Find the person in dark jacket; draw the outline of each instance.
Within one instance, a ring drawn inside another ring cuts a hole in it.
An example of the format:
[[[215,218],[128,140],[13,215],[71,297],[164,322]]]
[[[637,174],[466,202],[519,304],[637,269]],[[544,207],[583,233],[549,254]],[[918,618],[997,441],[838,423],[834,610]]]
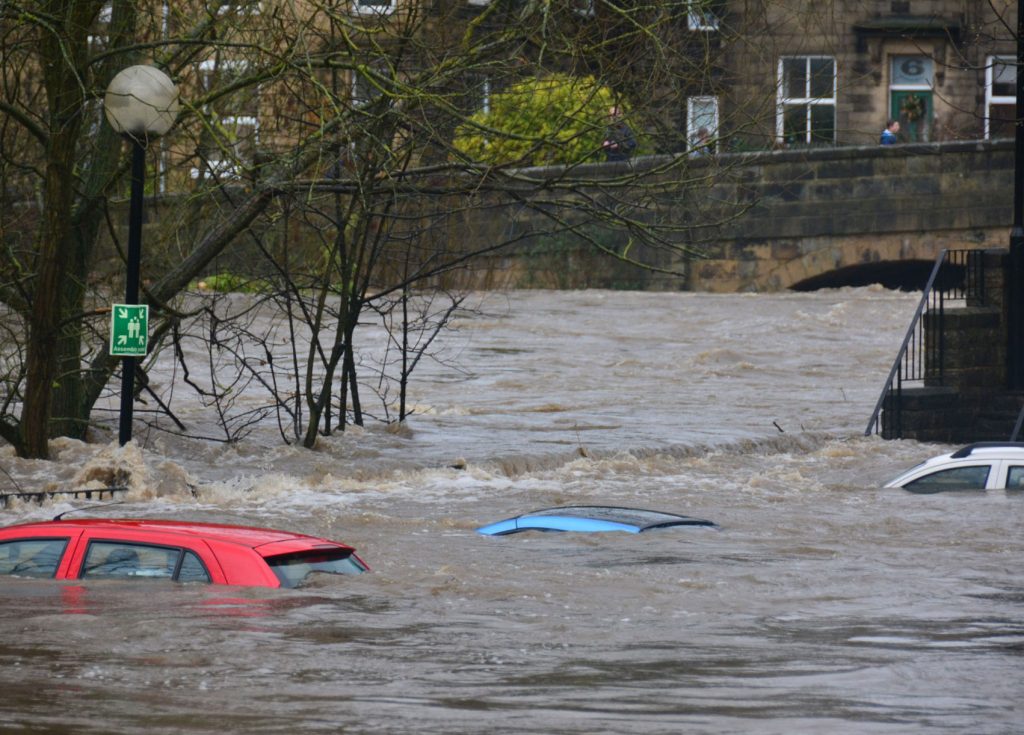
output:
[[[630,158],[637,145],[633,132],[623,119],[621,111],[618,107],[612,107],[609,111],[607,128],[602,147],[608,161],[622,161]]]

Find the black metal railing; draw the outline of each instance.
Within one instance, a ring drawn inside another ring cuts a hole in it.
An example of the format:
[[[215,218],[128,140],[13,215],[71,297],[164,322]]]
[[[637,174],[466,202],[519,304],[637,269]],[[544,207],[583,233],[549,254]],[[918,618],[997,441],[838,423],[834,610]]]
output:
[[[99,488],[60,490],[34,491],[23,491],[0,493],[0,509],[7,508],[11,500],[27,501],[41,504],[45,501],[57,498],[97,500],[108,499],[113,499],[127,492],[128,487],[106,487]]]
[[[886,439],[902,438],[902,404],[904,384],[909,382],[937,386],[944,385],[946,356],[944,312],[947,301],[961,301],[970,306],[982,306],[986,305],[984,262],[984,253],[980,250],[942,250],[937,257],[921,298],[865,431],[865,435],[881,432]],[[888,414],[884,432],[881,420],[883,407]],[[931,339],[925,339],[926,332],[930,333]]]

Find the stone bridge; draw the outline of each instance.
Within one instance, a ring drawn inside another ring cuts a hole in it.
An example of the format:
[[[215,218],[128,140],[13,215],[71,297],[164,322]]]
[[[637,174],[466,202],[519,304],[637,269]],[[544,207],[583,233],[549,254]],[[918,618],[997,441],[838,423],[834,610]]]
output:
[[[718,291],[800,289],[879,282],[890,286],[921,287],[939,250],[1007,247],[1012,215],[1013,179],[1013,142],[998,141],[846,148],[804,152],[777,152],[749,164],[749,182],[735,185],[751,189],[757,203],[711,248],[707,260],[694,262],[688,276],[688,289]]]
[[[941,249],[1006,248],[1012,219],[1013,175],[1013,140],[1000,140],[722,154],[693,161],[682,174],[701,179],[704,167],[712,186],[699,185],[690,199],[713,203],[700,212],[683,195],[662,203],[667,219],[699,223],[703,235],[697,243],[706,257],[685,259],[662,252],[642,258],[680,275],[667,275],[620,263],[589,246],[538,234],[513,250],[475,261],[444,277],[445,285],[467,288],[615,288],[728,292],[772,291],[880,283],[890,288],[922,288],[937,254]],[[438,236],[449,243],[499,243],[518,229],[542,233],[545,227],[520,216],[522,207],[468,208],[454,205]],[[213,267],[246,274],[253,261],[250,240],[242,237]],[[660,157],[642,157],[633,162],[582,165],[574,173],[597,178],[622,175],[621,167],[658,166]],[[156,224],[174,221],[175,196],[151,202]],[[288,237],[289,249],[309,242],[317,253],[320,234],[296,228]],[[159,248],[153,245],[146,256],[150,272],[162,268]],[[119,272],[121,262],[108,242],[109,271]],[[170,242],[189,241],[188,233],[172,233]],[[261,236],[272,241],[275,226],[264,226]],[[712,228],[702,226],[710,220],[722,223]],[[624,243],[611,240],[608,247],[624,247]],[[128,221],[118,212],[113,221]]]
[[[698,164],[715,168],[716,183],[706,195],[710,200],[738,203],[747,208],[700,243],[706,258],[661,263],[684,276],[668,276],[601,262],[610,260],[581,248],[549,253],[539,259],[533,246],[528,257],[501,256],[473,284],[479,286],[600,287],[723,292],[797,290],[878,283],[895,288],[921,289],[940,249],[1007,248],[1012,215],[1013,177],[1013,142],[1006,140],[816,149],[719,155]],[[594,165],[594,176],[602,175],[608,165]],[[648,165],[643,158],[632,165]]]

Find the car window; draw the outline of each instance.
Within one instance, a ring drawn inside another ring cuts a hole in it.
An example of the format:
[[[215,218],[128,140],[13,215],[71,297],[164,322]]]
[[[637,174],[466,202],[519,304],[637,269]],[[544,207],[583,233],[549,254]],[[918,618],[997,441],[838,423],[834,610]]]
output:
[[[89,545],[81,574],[83,578],[139,578],[172,579],[181,551],[177,548],[161,547],[121,542],[92,541]]]
[[[937,492],[949,490],[961,490],[982,489],[986,487],[987,480],[991,467],[990,465],[978,465],[941,470],[927,475],[904,485],[904,489],[919,492]]]
[[[1024,489],[1024,466],[1012,465],[1008,468],[1007,481],[1006,485],[1007,489]]]
[[[50,578],[54,577],[68,542],[69,538],[52,538],[48,539],[29,539],[10,541],[0,543],[0,574],[42,578]]]
[[[326,551],[304,552],[269,557],[265,560],[280,581],[282,587],[296,587],[305,581],[309,575],[317,572],[333,574],[360,574],[367,569],[350,550],[344,549]]]
[[[139,578],[176,580],[182,582],[211,583],[211,577],[200,559],[194,552],[176,547],[168,547],[127,542],[93,541],[89,544],[81,574],[81,578]]]
[[[202,562],[196,554],[186,549],[176,580],[185,583],[210,583],[211,579],[205,567]]]

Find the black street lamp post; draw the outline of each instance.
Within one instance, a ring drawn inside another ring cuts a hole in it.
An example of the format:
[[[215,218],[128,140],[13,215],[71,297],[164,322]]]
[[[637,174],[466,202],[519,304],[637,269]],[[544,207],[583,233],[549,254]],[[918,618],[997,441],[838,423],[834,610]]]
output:
[[[106,91],[104,105],[107,120],[115,130],[125,136],[132,145],[131,180],[125,305],[139,304],[139,291],[146,150],[150,141],[168,131],[177,117],[179,106],[178,90],[168,76],[155,67],[139,65],[125,68],[113,78]],[[119,441],[122,446],[131,440],[136,356],[123,356],[120,407]]]

